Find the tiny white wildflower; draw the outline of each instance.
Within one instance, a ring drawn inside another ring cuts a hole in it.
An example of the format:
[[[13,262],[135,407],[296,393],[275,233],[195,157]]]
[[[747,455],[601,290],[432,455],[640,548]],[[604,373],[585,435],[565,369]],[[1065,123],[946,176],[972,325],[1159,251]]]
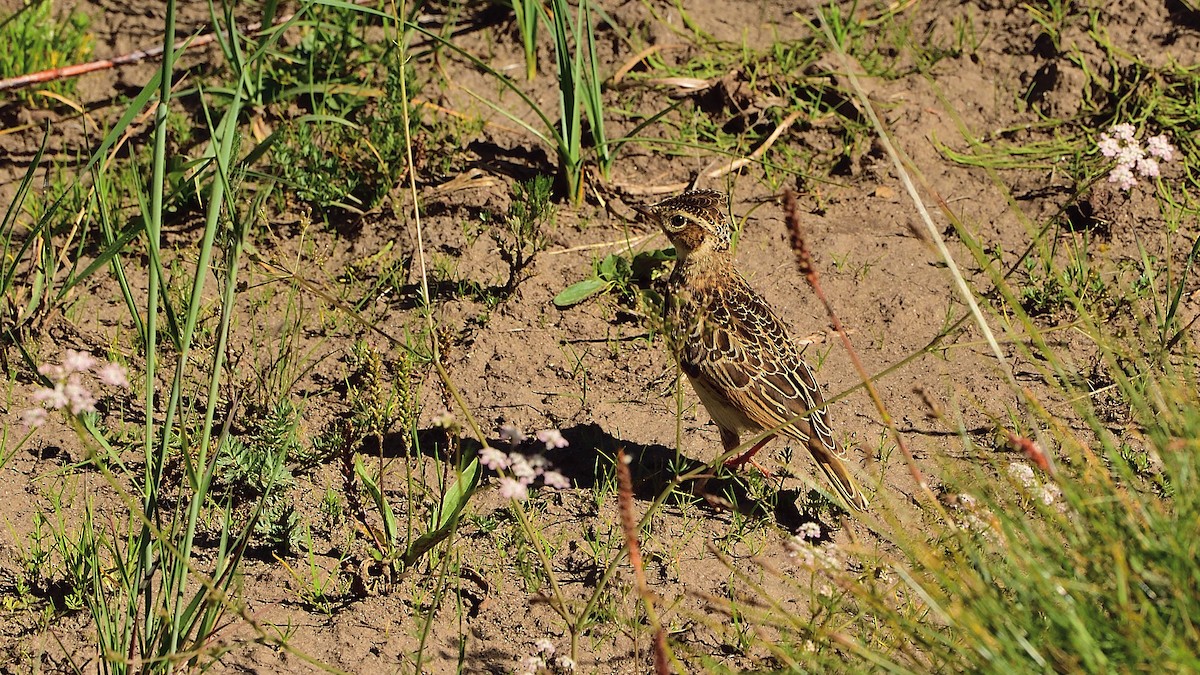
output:
[[[531,482],[537,477],[538,473],[529,459],[522,455],[515,453],[509,454],[509,469],[513,475],[522,481],[526,485]]]
[[[544,660],[537,656],[529,656],[519,661],[519,675],[535,675],[546,665]]]
[[[66,349],[62,361],[62,366],[68,373],[77,372],[88,372],[96,365],[97,361],[93,356],[84,352]]]
[[[537,440],[545,444],[547,450],[566,447],[570,444],[562,435],[559,429],[547,429],[536,432],[536,436]]]
[[[1146,178],[1155,178],[1160,176],[1160,168],[1157,160],[1145,157],[1138,160],[1136,166],[1137,173]]]
[[[569,657],[564,655],[557,658],[557,663],[560,669],[567,671],[574,671],[576,667],[574,660]]]
[[[835,555],[836,551],[836,547],[831,544],[826,547],[821,547],[817,548],[821,555],[819,556],[824,567],[833,570],[839,570],[843,568],[842,561]]]
[[[447,410],[443,410],[432,418],[431,423],[433,427],[448,429],[453,429],[457,423],[453,414]]]
[[[501,439],[506,441],[513,445],[519,444],[526,440],[526,436],[520,428],[511,424],[501,426],[499,433]]]
[[[538,653],[543,655],[550,656],[555,653],[556,649],[552,641],[546,638],[540,638],[535,643],[535,647]]]
[[[807,522],[800,525],[798,529],[798,536],[803,539],[818,539],[821,535],[821,528],[816,522]]]
[[[1145,152],[1138,144],[1123,146],[1119,151],[1116,157],[1118,165],[1134,166],[1145,157]]]
[[[96,400],[93,394],[80,382],[73,378],[66,382],[63,388],[63,392],[67,399],[67,407],[73,415],[77,415],[87,412],[95,412],[95,405]]]
[[[813,547],[803,540],[796,536],[792,536],[788,541],[786,545],[789,557],[796,559],[802,565],[809,568],[815,567],[816,560]]]
[[[117,363],[113,362],[108,362],[96,370],[97,379],[104,384],[111,386],[122,388],[128,388],[130,384],[124,367]]]
[[[1116,138],[1128,143],[1133,142],[1136,131],[1136,129],[1133,124],[1127,123],[1115,125],[1110,129],[1110,133]]]
[[[479,451],[479,457],[480,463],[492,470],[497,471],[507,468],[509,465],[509,458],[508,454],[493,447],[488,446]]]
[[[52,380],[57,381],[64,379],[68,374],[62,365],[45,363],[46,364],[40,364],[37,369],[38,373]]]
[[[1127,191],[1133,187],[1137,182],[1131,167],[1123,164],[1119,164],[1109,173],[1108,182],[1117,184],[1118,188],[1122,190]]]
[[[21,420],[23,425],[29,428],[36,428],[41,426],[47,421],[49,416],[47,411],[43,408],[39,407],[34,407],[23,410],[21,414]]]
[[[69,400],[65,393],[65,383],[59,381],[53,388],[41,387],[35,390],[31,395],[31,399],[36,403],[42,404],[53,410],[57,410],[67,407]]]
[[[1008,475],[1021,484],[1024,488],[1032,488],[1037,482],[1033,468],[1027,464],[1017,462],[1009,465],[1008,470]]]
[[[568,478],[558,471],[554,470],[546,471],[542,474],[543,481],[546,485],[561,490],[569,489],[571,484]]]
[[[1146,142],[1147,150],[1150,155],[1163,161],[1168,162],[1172,160],[1175,149],[1170,143],[1166,134],[1161,134],[1148,138]]]
[[[1058,501],[1062,496],[1062,491],[1058,486],[1050,483],[1048,483],[1042,486],[1041,498],[1044,505],[1048,506]]]
[[[959,507],[964,512],[959,522],[960,526],[979,533],[990,533],[993,529],[989,523],[993,515],[980,505],[978,499],[972,495],[961,492],[957,497]]]
[[[528,496],[528,489],[525,483],[509,477],[501,477],[499,481],[499,492],[502,498],[509,499],[514,499],[518,501],[524,501]]]
[[[1097,146],[1103,156],[1112,158],[1117,156],[1120,151],[1121,145],[1119,141],[1106,133],[1101,133],[1099,139]]]
[[[788,541],[787,545],[789,556],[797,559],[801,564],[814,570],[821,568],[828,570],[842,570],[842,564],[835,554],[836,548],[832,545],[825,547],[817,547],[799,536],[792,536]]]

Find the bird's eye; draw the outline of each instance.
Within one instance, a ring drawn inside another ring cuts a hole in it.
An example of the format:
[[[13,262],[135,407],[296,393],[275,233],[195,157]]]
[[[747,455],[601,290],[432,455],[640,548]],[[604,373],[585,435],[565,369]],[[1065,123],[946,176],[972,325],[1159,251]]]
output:
[[[680,215],[673,215],[670,220],[670,225],[675,229],[681,229],[687,224],[687,220],[684,216]]]

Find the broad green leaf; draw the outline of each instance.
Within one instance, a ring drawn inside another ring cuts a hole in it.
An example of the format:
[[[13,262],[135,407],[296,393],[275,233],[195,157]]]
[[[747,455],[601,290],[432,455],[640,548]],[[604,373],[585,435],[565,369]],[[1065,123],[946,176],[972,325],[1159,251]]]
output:
[[[477,457],[470,460],[459,476],[443,496],[437,528],[419,537],[410,544],[402,560],[406,566],[415,562],[435,545],[451,534],[458,520],[473,494],[478,483],[481,471],[479,461]]]
[[[610,282],[594,277],[576,283],[568,287],[554,297],[553,302],[557,307],[562,308],[570,307],[607,290],[610,286]]]
[[[355,472],[364,484],[380,512],[383,518],[385,534],[389,545],[395,545],[399,530],[398,525],[390,505],[378,485],[369,474],[362,461],[361,457],[355,457]]]
[[[615,254],[611,254],[604,258],[599,267],[599,275],[603,278],[609,280],[615,279],[617,275],[617,268],[620,257]]]

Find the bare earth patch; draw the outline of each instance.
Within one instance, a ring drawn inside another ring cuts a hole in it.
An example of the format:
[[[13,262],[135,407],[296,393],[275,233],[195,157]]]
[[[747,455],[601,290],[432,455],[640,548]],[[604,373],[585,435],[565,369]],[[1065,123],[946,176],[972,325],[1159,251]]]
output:
[[[335,212],[327,224],[282,187],[253,239],[255,260],[245,267],[222,400],[240,399],[232,432],[249,437],[280,398],[294,406],[296,447],[309,448],[355,410],[357,350],[368,346],[383,362],[380,381],[415,395],[416,434],[392,427],[375,439],[292,462],[277,517],[298,523],[285,544],[249,550],[237,583],[243,616],[231,612],[209,645],[231,647],[214,672],[413,672],[512,672],[548,638],[561,656],[571,652],[571,633],[553,604],[548,577],[489,471],[451,538],[397,576],[369,556],[370,532],[384,527],[347,463],[347,451],[375,472],[393,507],[430,513],[441,494],[410,489],[452,481],[455,454],[479,449],[466,427],[448,432],[437,424],[447,410],[466,423],[433,366],[401,367],[409,347],[436,340],[446,372],[492,446],[503,447],[500,428],[559,429],[570,445],[544,453],[573,487],[534,489],[524,508],[543,541],[562,595],[578,613],[612,564],[618,568],[574,648],[580,672],[645,673],[651,669],[651,637],[627,562],[613,563],[622,544],[612,467],[618,448],[632,455],[639,518],[678,472],[711,461],[721,450],[717,430],[679,375],[647,310],[617,288],[565,309],[552,301],[607,256],[669,247],[631,208],[730,159],[705,147],[636,141],[624,147],[609,181],[590,176],[581,207],[559,202],[543,230],[546,246],[508,290],[504,240],[492,234],[513,205],[513,183],[554,171],[554,153],[465,91],[480,93],[525,116],[525,109],[487,75],[450,51],[417,50],[413,71],[425,84],[413,113],[429,124],[477,120],[453,149],[415,160],[423,251],[419,247],[406,175],[367,213]],[[935,493],[947,474],[964,475],[1004,453],[1024,462],[999,431],[1022,404],[973,321],[947,332],[968,310],[830,51],[805,75],[814,91],[833,82],[845,95],[839,113],[864,125],[855,137],[829,118],[796,120],[757,162],[698,184],[730,193],[739,268],[800,337],[830,399],[834,429],[851,449],[851,464],[873,501],[916,529],[926,526],[921,494],[818,301],[795,269],[778,194],[795,188],[823,286],[875,384]],[[875,110],[920,175],[922,196],[970,285],[994,299],[994,284],[937,207],[940,198],[1025,287],[1036,287],[1036,275],[1017,259],[1063,206],[1088,209],[1087,227],[1050,233],[1061,252],[1087,244],[1098,276],[1120,281],[1145,255],[1183,267],[1199,228],[1194,217],[1163,215],[1148,182],[1124,193],[1101,178],[1080,193],[1065,164],[1041,158],[997,170],[954,159],[982,153],[964,140],[964,131],[991,149],[1048,140],[1038,121],[1053,118],[1088,127],[1079,103],[1089,82],[1083,70],[1109,67],[1078,17],[1062,29],[1059,46],[1044,44],[1042,27],[1014,3],[915,3],[892,19],[909,37],[878,37],[868,50],[891,77],[862,76]],[[818,523],[827,550],[893,550],[874,520],[860,523],[811,488],[825,489],[803,449],[777,439],[757,459],[776,476],[727,481],[745,501],[733,512],[690,497],[686,486],[657,509],[641,540],[649,581],[674,651],[693,670],[779,667],[771,627],[758,634],[721,612],[722,600],[754,606],[764,595],[801,616],[836,590],[796,560],[790,541],[805,523]],[[734,156],[748,156],[788,111],[779,86],[734,68],[704,77],[712,86],[694,93],[659,79],[718,50],[757,52],[812,37],[813,3],[732,3],[697,0],[682,18],[674,3],[601,3],[622,31],[599,27],[599,71],[609,77],[643,46],[664,47],[607,91],[611,105],[635,113],[613,121],[614,138],[682,97],[681,112],[637,134],[667,139],[689,133],[690,116],[701,113],[731,139]],[[92,619],[47,587],[21,598],[14,580],[28,575],[44,512],[78,516],[88,498],[111,520],[94,525],[109,532],[126,517],[120,489],[88,465],[89,450],[74,429],[57,419],[39,429],[0,470],[0,593],[12,599],[0,622],[0,656],[5,672],[98,672]],[[44,163],[73,167],[96,147],[107,122],[124,110],[110,101],[138,92],[158,66],[151,62],[81,78],[75,97],[87,111],[0,106],[0,200],[7,204],[51,125]],[[111,274],[97,273],[21,332],[34,360],[54,360],[64,348],[121,355],[133,374],[145,371],[120,288]],[[1200,49],[1197,14],[1154,3],[1120,2],[1099,11],[1111,42],[1153,64],[1193,62]],[[428,7],[429,26],[459,20],[458,44],[498,69],[525,64],[511,22],[500,8]],[[159,12],[84,1],[98,58],[156,44],[162,26]],[[1034,317],[1078,378],[1098,374],[1096,345],[1071,327],[1075,318],[1059,302]],[[1014,328],[1001,343],[1017,380],[1070,427],[1083,429],[1057,387],[1014,345]],[[2,416],[10,444],[25,434],[17,419],[38,382],[14,345],[5,344],[11,391]],[[203,211],[173,213],[164,228],[164,255],[193,265]],[[116,439],[133,439],[146,413],[138,396],[123,393],[99,406]],[[196,81],[219,68],[219,51],[209,46],[183,59]],[[558,94],[551,72],[525,84],[535,100],[552,106]],[[180,36],[208,21],[205,7],[185,2]],[[421,308],[422,253],[430,284],[433,336]],[[946,45],[931,66],[917,61],[911,43]],[[1185,321],[1200,313],[1190,277],[1178,311]],[[669,260],[633,288],[659,291]],[[145,293],[145,266],[126,269],[133,294]],[[201,565],[221,534],[202,525]],[[152,142],[148,120],[130,140],[134,152]],[[941,406],[963,434],[932,417],[929,401]],[[1183,167],[1164,163],[1162,181],[1183,182]],[[138,467],[140,445],[122,443],[121,458]],[[368,507],[364,523],[346,493],[357,490]],[[208,367],[210,342],[193,357],[195,368]],[[286,641],[288,650],[258,639],[263,632]],[[543,43],[540,63],[549,71],[554,53]],[[165,286],[183,288],[185,265]],[[98,254],[94,242],[80,248],[85,261]],[[213,283],[205,300],[214,307],[221,289]],[[136,218],[136,204],[123,204],[119,215]],[[199,388],[185,405],[203,407]],[[285,122],[262,115],[267,131]]]

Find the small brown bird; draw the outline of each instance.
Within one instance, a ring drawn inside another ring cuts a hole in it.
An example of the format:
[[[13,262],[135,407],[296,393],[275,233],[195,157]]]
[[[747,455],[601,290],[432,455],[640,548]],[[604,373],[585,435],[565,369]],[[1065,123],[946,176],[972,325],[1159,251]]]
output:
[[[717,427],[726,453],[738,446],[740,433],[756,433],[788,423],[778,432],[804,443],[837,492],[853,508],[865,511],[869,504],[843,462],[844,450],[833,437],[821,390],[779,318],[734,267],[731,246],[731,226],[724,209],[725,196],[713,190],[695,190],[637,210],[661,227],[676,248],[677,262],[668,283],[667,306],[668,341],[680,365]],[[727,463],[730,468],[741,467],[775,435],[771,435]]]

